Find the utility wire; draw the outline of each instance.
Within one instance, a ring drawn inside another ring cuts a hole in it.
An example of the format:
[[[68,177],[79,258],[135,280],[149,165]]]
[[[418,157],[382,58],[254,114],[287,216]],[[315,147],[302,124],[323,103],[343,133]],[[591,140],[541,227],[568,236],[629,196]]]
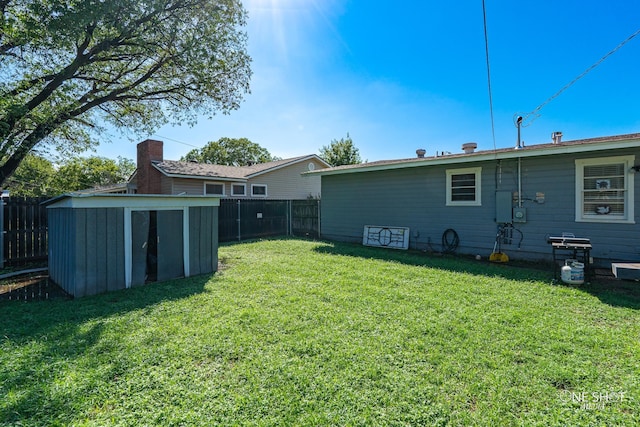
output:
[[[178,140],[164,136],[156,134],[154,134],[154,136],[174,142],[187,146],[192,147],[198,149],[202,148],[189,143],[188,143]]]
[[[484,31],[485,47],[486,61],[487,71],[488,89],[490,109],[490,113],[492,134],[494,151],[496,150],[496,143],[495,130],[494,117],[492,95],[490,64],[489,54],[488,33],[487,28],[486,7],[485,0],[483,0],[482,3],[483,13]]]
[[[532,111],[523,116],[523,123],[525,123],[530,116],[534,115],[534,118],[524,126],[528,126],[539,116],[538,112],[546,105],[591,71],[603,62],[610,56],[616,52],[635,37],[640,34],[640,29],[639,29],[606,54],[595,63],[574,79],[563,87],[557,92],[546,100]],[[515,118],[518,114],[513,117]]]

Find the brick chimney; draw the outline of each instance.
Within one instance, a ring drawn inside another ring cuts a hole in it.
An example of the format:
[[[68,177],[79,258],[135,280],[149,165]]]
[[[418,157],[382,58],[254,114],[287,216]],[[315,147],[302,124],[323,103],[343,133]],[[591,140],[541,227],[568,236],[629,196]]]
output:
[[[152,166],[152,162],[163,162],[163,142],[161,141],[148,139],[137,144],[137,194],[161,194],[161,182],[162,174]]]

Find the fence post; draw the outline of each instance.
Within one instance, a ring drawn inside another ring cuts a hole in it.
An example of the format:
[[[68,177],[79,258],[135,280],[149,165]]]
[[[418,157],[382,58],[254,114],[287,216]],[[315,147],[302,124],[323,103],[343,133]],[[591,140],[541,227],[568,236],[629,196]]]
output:
[[[293,234],[292,228],[293,216],[292,206],[293,202],[292,200],[288,200],[287,202],[288,208],[288,225],[287,230],[288,236],[292,236]]]
[[[321,199],[318,199],[317,202],[317,213],[318,231],[318,239],[321,239]]]
[[[4,199],[3,197],[0,197],[0,268],[4,268],[4,212],[4,208],[5,204]]]
[[[238,199],[237,204],[237,221],[236,219],[238,226],[238,240],[240,243],[241,239],[241,205],[240,207],[241,202],[240,199]]]

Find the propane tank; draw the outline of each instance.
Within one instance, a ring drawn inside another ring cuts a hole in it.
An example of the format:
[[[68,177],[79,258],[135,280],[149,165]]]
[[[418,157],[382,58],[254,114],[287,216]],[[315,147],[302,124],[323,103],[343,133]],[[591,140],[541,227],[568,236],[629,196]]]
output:
[[[584,284],[584,264],[572,259],[565,260],[565,265],[561,269],[561,280],[568,284]]]

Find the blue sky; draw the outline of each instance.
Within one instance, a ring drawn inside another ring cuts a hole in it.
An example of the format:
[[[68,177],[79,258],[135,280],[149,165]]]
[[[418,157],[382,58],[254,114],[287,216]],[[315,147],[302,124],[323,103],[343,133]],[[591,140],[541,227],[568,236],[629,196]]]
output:
[[[429,157],[440,151],[460,152],[462,143],[476,141],[479,150],[493,148],[484,36],[482,0],[393,2],[373,0],[244,0],[249,16],[247,29],[253,74],[250,91],[240,109],[228,115],[218,115],[210,120],[202,118],[195,127],[165,126],[149,137],[164,140],[166,159],[177,159],[191,149],[221,137],[248,138],[281,158],[317,153],[321,147],[350,134],[364,161],[414,157],[416,148],[425,148]],[[541,0],[526,2],[486,0],[496,148],[515,146],[517,135],[513,116],[528,114],[640,28],[640,3],[636,0]],[[566,140],[640,132],[640,34],[540,110],[538,117],[530,116],[521,132],[526,145],[549,142],[552,131],[562,131]],[[96,153],[111,158],[122,156],[134,159],[136,142],[114,136],[112,142],[101,144]]]

